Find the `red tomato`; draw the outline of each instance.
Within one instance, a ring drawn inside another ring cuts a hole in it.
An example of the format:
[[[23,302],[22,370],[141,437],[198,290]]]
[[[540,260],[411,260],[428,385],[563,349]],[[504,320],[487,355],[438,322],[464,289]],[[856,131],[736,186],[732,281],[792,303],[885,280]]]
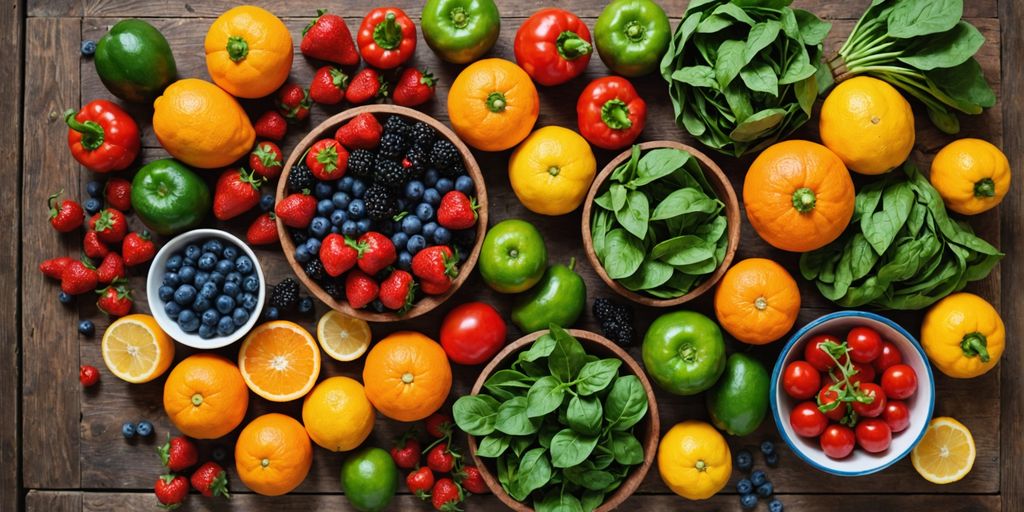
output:
[[[506,324],[499,313],[491,306],[482,302],[471,302],[455,307],[443,320],[440,336],[440,342],[450,360],[456,363],[470,365],[486,362],[496,354],[505,343],[506,333]]]
[[[892,433],[890,428],[885,421],[877,419],[864,419],[857,424],[856,429],[856,436],[857,444],[866,451],[870,453],[877,453],[882,452],[888,449],[891,443],[892,437]]]
[[[904,401],[894,400],[888,400],[882,417],[888,425],[893,433],[897,433],[906,429],[910,425],[909,410]]]
[[[849,378],[850,383],[868,383],[874,381],[876,374],[874,369],[870,364],[853,362],[852,365],[856,372]],[[841,374],[838,370],[832,370],[829,380],[834,383],[839,381]]]
[[[903,363],[902,356],[896,345],[890,342],[883,342],[881,354],[878,357],[873,363],[875,369],[877,373],[881,373],[891,366]]]
[[[910,397],[916,392],[917,386],[917,379],[915,371],[909,365],[900,364],[889,367],[882,375],[881,382],[882,388],[887,396],[896,399],[905,399]]]
[[[822,449],[826,455],[834,459],[841,459],[846,457],[853,451],[855,444],[855,434],[851,429],[845,426],[837,424],[833,424],[828,426],[822,434],[819,440]]]
[[[805,437],[815,437],[820,435],[828,425],[828,419],[818,408],[816,403],[812,401],[804,401],[792,409],[790,416],[790,424],[796,434]]]
[[[826,371],[835,366],[835,361],[831,358],[829,354],[818,348],[818,344],[828,341],[838,344],[842,342],[831,335],[817,335],[810,339],[805,346],[804,359],[814,367],[820,371]],[[845,354],[840,360],[843,363],[846,359]]]
[[[861,417],[872,418],[880,416],[885,409],[886,401],[886,395],[881,387],[873,383],[865,383],[859,386],[860,392],[875,397],[871,403],[865,403],[857,401],[852,402],[854,411]]]
[[[882,353],[882,340],[878,333],[873,329],[866,327],[855,327],[848,332],[847,343],[850,349],[849,355],[854,362],[868,363],[876,359]]]
[[[793,398],[800,400],[804,400],[813,397],[819,389],[821,385],[821,377],[817,369],[805,361],[795,361],[786,366],[783,376],[783,387],[787,394]]]
[[[827,384],[826,386],[822,387],[817,396],[817,402],[819,406],[822,406],[830,404],[838,400],[838,393],[830,388],[832,384]],[[839,421],[846,414],[847,408],[847,404],[842,404],[829,411],[823,413],[826,417],[834,421]]]

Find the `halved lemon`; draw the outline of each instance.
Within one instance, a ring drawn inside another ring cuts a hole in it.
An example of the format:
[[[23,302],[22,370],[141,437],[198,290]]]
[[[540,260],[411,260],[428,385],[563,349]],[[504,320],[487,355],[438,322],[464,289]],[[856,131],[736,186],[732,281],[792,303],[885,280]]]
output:
[[[955,419],[948,417],[934,418],[929,424],[924,436],[911,453],[912,464],[921,476],[930,482],[938,484],[946,484],[959,481],[971,471],[976,457],[975,443],[969,429]]]
[[[112,323],[103,334],[101,349],[104,361],[108,369],[117,377],[130,383],[143,383],[148,382],[162,375],[169,367],[174,357],[174,342],[159,326],[153,316],[142,314],[134,314],[119,318]]]
[[[335,310],[331,310],[323,315],[317,323],[317,338],[324,351],[332,358],[339,361],[352,361],[357,359],[365,353],[371,341],[371,332],[368,323],[361,319],[344,314]]]
[[[258,326],[246,337],[239,351],[238,366],[247,385],[256,394],[268,400],[276,402],[285,402],[300,398],[307,394],[315,384],[320,372],[321,360],[320,349],[310,333],[297,324],[289,321],[272,321]]]

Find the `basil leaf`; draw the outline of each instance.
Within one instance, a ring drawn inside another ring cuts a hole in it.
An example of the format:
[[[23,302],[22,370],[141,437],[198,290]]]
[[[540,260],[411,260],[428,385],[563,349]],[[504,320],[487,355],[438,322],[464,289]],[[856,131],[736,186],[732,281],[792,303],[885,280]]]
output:
[[[644,250],[641,242],[621,228],[615,228],[608,233],[605,242],[606,258],[602,263],[609,278],[614,279],[621,279],[629,276],[636,272],[644,259]]]
[[[518,396],[504,402],[499,406],[494,426],[497,431],[510,435],[517,436],[521,436],[530,435],[536,433],[539,427],[540,421],[529,417],[526,412],[527,402],[526,397]]]
[[[517,358],[517,362],[525,361],[530,362],[536,361],[540,359],[549,357],[555,347],[556,342],[553,336],[549,333],[545,333],[539,337],[533,342],[528,350],[521,352]]]
[[[495,429],[495,423],[498,413],[499,403],[493,397],[486,395],[468,395],[459,398],[452,407],[453,416],[458,427],[468,434],[476,436],[485,436],[491,434]]]
[[[578,498],[570,494],[560,493],[558,489],[553,489],[545,494],[544,500],[534,502],[534,507],[536,512],[583,512],[582,506]]]
[[[607,210],[614,211],[610,190],[606,190],[606,191],[594,198],[594,203],[601,207],[602,209]]]
[[[678,169],[686,165],[689,160],[694,158],[689,153],[672,148],[658,148],[649,151],[643,155],[638,164],[637,177],[629,183],[634,187],[641,187],[671,174]]]
[[[531,386],[532,378],[518,371],[511,369],[503,369],[495,372],[485,381],[484,387],[490,391],[498,389],[514,388],[527,389]]]
[[[585,364],[579,373],[576,384],[576,392],[583,396],[588,396],[603,390],[617,377],[619,369],[622,363],[621,359],[607,358]]]
[[[603,210],[597,210],[593,215],[591,225],[591,238],[595,253],[599,260],[603,260],[606,254],[605,249],[605,242],[610,223],[610,212]]]
[[[527,402],[527,416],[534,418],[543,416],[557,409],[561,404],[564,398],[565,388],[555,376],[547,376],[539,379],[530,387],[526,396]]]
[[[602,418],[603,409],[600,400],[596,397],[573,396],[570,400],[566,411],[567,425],[575,431],[585,435],[596,435],[600,433],[603,417]]]
[[[497,458],[501,456],[507,449],[510,443],[510,439],[507,435],[497,434],[491,434],[481,439],[477,449],[477,455],[482,457]]]
[[[651,256],[673,266],[683,266],[702,262],[714,258],[714,247],[703,239],[694,235],[682,235],[665,241],[658,244],[652,249]]]
[[[601,491],[617,481],[618,477],[607,471],[595,469],[589,464],[585,463],[565,469],[564,473],[566,478],[570,481],[590,491]]]
[[[621,209],[626,205],[627,191],[624,185],[615,183],[609,187],[609,193],[611,197],[611,210],[616,212]]]
[[[519,501],[525,500],[530,493],[545,486],[550,480],[552,476],[552,469],[545,449],[541,448],[535,448],[528,451],[523,455],[519,465],[519,469],[517,477],[520,491],[520,496],[513,496]]]
[[[888,16],[887,30],[889,36],[903,39],[946,31],[954,27],[963,15],[963,0],[902,0],[895,2]]]
[[[620,285],[632,291],[640,291],[655,288],[667,282],[671,277],[674,270],[672,266],[666,263],[648,258],[643,261],[637,272],[626,278],[619,280]]]
[[[608,423],[607,428],[622,431],[627,430],[641,420],[648,410],[647,396],[638,378],[634,375],[629,375],[620,378],[615,381],[609,394],[605,399],[604,410],[605,419]]]
[[[643,448],[639,440],[631,433],[620,431],[614,431],[611,433],[612,451],[615,462],[626,466],[637,465],[643,462],[644,458]]]
[[[580,498],[581,505],[583,512],[592,512],[602,504],[604,503],[605,495],[603,492],[590,490],[584,491]]]
[[[625,194],[626,199],[624,207],[616,209],[615,214],[616,219],[622,227],[641,240],[646,237],[649,218],[649,207],[647,197],[644,193],[636,190],[630,190]]]
[[[573,381],[585,363],[584,359],[586,355],[582,345],[562,328],[553,324],[550,327],[552,336],[557,340],[555,347],[549,358],[548,365],[552,377],[563,383],[568,383]]]
[[[598,436],[586,436],[571,429],[567,428],[560,431],[552,438],[550,450],[551,454],[551,465],[557,468],[568,468],[581,463],[593,452],[598,440]]]
[[[692,188],[683,188],[673,192],[658,203],[650,217],[651,221],[663,220],[685,214],[697,212],[712,213],[718,208],[718,202],[699,190]]]

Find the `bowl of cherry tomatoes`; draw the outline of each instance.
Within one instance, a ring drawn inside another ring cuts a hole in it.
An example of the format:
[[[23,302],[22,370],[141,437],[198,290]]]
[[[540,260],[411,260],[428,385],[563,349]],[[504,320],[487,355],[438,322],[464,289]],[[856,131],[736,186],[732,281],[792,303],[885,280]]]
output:
[[[859,311],[840,311],[823,316],[809,323],[790,338],[774,366],[770,395],[774,419],[782,438],[801,459],[819,470],[841,476],[860,476],[875,473],[895,463],[907,455],[922,437],[932,416],[934,405],[934,381],[926,355],[917,340],[898,324],[877,314]]]

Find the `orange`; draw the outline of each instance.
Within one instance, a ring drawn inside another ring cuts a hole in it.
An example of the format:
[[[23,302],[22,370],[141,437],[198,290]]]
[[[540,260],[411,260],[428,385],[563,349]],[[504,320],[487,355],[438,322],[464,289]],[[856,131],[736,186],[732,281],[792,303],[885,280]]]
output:
[[[163,402],[166,413],[177,429],[187,436],[199,439],[214,439],[228,434],[242,422],[248,406],[248,390],[237,367],[230,361],[220,356],[208,353],[199,353],[184,359],[170,372],[164,387]]]
[[[271,413],[256,418],[245,427],[239,435],[235,448],[236,471],[244,484],[256,493],[268,496],[278,496],[290,492],[302,483],[310,470],[312,462],[312,445],[304,427],[296,420],[283,414]]]
[[[207,68],[214,82],[232,95],[244,98],[259,98],[271,94],[287,80],[293,60],[293,43],[290,33],[282,21],[269,11],[250,5],[243,5],[228,10],[215,20],[208,31],[204,42]]]
[[[199,79],[189,78],[174,82],[154,101],[153,130],[162,146],[174,157],[187,164],[199,168],[217,168],[229,165],[248,153],[253,146],[255,133],[247,115],[235,98],[216,85]]]
[[[756,345],[767,344],[780,338],[790,330],[795,323],[800,308],[801,300],[797,283],[783,267],[771,260],[759,258],[750,258],[737,263],[726,272],[719,283],[714,298],[714,308],[720,325],[739,341]]]
[[[820,113],[820,135],[824,144],[839,156],[849,169],[862,174],[873,175],[886,173],[905,162],[909,156],[915,141],[914,117],[910,104],[894,87],[881,80],[865,76],[858,76],[838,84],[824,101]]]
[[[1009,161],[1003,152],[991,143],[979,139],[968,138],[955,141],[944,147],[935,157],[932,163],[930,174],[930,180],[949,209],[964,215],[973,215],[992,209],[1001,202],[1009,190],[1011,179],[1011,171]]]
[[[265,323],[255,328],[245,339],[239,351],[238,365],[245,382],[254,393],[270,401],[279,402],[291,401],[303,397],[312,389],[320,373],[321,359],[319,347],[311,334],[299,325],[289,321],[280,320]]]
[[[448,96],[448,111],[452,127],[462,140],[475,148],[485,151],[501,151],[511,148],[526,138],[531,131],[539,115],[539,100],[537,91],[529,75],[515,63],[502,59],[492,58],[477,61],[463,69],[452,84]]]
[[[347,377],[339,376],[326,379],[318,384],[305,398],[302,409],[302,421],[311,439],[323,448],[333,451],[349,451],[359,446],[370,434],[374,426],[375,410],[367,398],[363,386],[357,381]]]
[[[388,417],[400,421],[410,422],[424,419],[439,409],[449,394],[452,380],[451,368],[445,352],[437,342],[417,332],[404,331],[393,334],[381,340],[371,349],[366,358],[363,373],[363,380],[367,397],[377,410]]]
[[[154,317],[144,314],[134,314],[119,318],[112,323],[103,334],[101,349],[106,366],[116,377],[131,383],[141,383],[148,382],[162,375],[169,367],[174,357],[175,349],[173,340],[160,328]]]

